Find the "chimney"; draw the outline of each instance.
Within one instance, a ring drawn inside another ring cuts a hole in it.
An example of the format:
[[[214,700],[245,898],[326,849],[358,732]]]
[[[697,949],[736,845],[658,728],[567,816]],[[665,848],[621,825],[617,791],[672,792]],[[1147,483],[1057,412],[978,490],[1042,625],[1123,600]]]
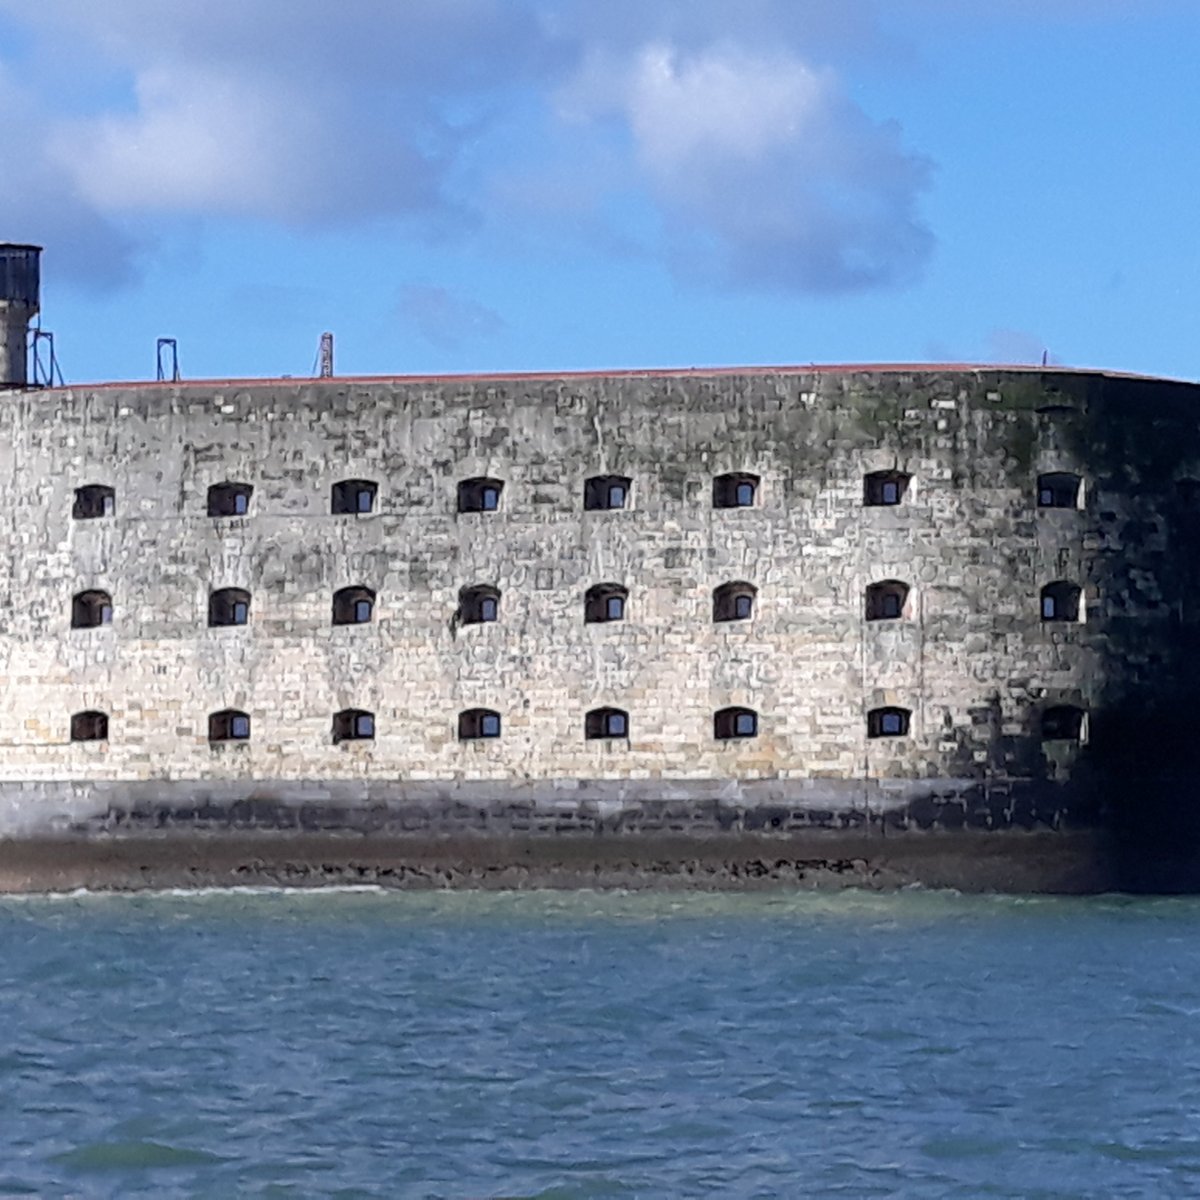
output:
[[[0,243],[0,389],[28,387],[28,331],[31,320],[39,312],[40,266],[41,247],[21,244]]]

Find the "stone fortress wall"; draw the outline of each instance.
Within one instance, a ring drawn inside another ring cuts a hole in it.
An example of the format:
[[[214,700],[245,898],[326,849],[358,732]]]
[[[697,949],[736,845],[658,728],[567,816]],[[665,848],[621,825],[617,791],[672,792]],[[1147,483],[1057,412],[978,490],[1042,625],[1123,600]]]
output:
[[[1103,798],[1094,789],[1161,744],[1163,713],[1178,714],[1192,675],[1200,464],[1200,387],[1164,381],[1048,369],[851,367],[508,377],[113,385],[13,391],[0,395],[0,589],[0,831],[27,831],[96,815],[124,794],[172,802],[321,799],[352,806],[417,798],[662,797],[783,805],[795,820],[846,826],[844,813],[950,804],[959,821],[1057,827],[1074,811],[1090,822]],[[752,618],[714,622],[713,589],[736,580],[754,585]],[[627,588],[624,620],[585,622],[585,592],[603,582]],[[376,593],[369,623],[333,625],[333,593],[358,584]],[[585,480],[609,474],[631,480],[624,509],[585,510]],[[225,587],[250,593],[246,625],[210,627],[210,594]],[[457,484],[478,476],[504,483],[496,511],[458,512]],[[72,628],[72,597],[91,588],[111,595],[111,624]],[[330,490],[343,479],[376,484],[372,512],[333,514]],[[728,472],[758,477],[751,506],[714,508],[714,479]],[[245,515],[208,516],[208,488],[231,481],[254,487]],[[898,619],[868,620],[867,589],[884,580],[907,585]],[[463,621],[460,590],[474,584],[499,592],[497,621]],[[1042,589],[1059,580],[1083,589],[1069,620],[1044,620]],[[585,738],[585,713],[606,706],[628,713],[628,737]],[[908,476],[899,504],[865,504],[864,477],[878,471]],[[734,705],[756,714],[756,737],[715,738],[713,714]],[[1078,504],[1039,506],[1039,475],[1077,474]],[[352,708],[373,714],[373,739],[334,741],[333,714]],[[250,717],[249,739],[210,742],[209,715],[228,709]],[[460,739],[459,714],[479,707],[500,715],[500,737]],[[111,510],[75,517],[76,488],[111,487]],[[72,741],[72,715],[92,711],[107,717],[106,738]],[[903,735],[869,737],[869,712],[902,709]],[[1048,709],[1079,714],[1078,728],[1046,728]]]

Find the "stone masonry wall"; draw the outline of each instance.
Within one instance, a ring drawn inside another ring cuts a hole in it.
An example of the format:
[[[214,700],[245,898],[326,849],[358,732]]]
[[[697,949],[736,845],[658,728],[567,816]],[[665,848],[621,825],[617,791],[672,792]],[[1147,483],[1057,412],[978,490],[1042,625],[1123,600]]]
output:
[[[1189,386],[1070,372],[859,369],[370,381],[286,381],[65,388],[0,395],[0,781],[245,781],[354,781],[402,788],[405,781],[696,781],[700,787],[755,781],[1068,781],[1093,744],[1106,705],[1166,677],[1196,611],[1182,549],[1192,545],[1187,480],[1200,476],[1199,390]],[[1090,710],[1089,746],[1041,743],[1040,713],[1058,702]],[[1057,578],[1085,587],[1083,623],[1042,622],[1038,590]],[[1082,510],[1038,509],[1036,476],[1055,469],[1084,476]],[[634,480],[628,510],[583,512],[584,479],[612,472]],[[368,625],[331,626],[332,592],[357,583],[377,591],[375,619]],[[891,578],[912,586],[902,621],[865,621],[865,586]],[[455,622],[459,588],[477,582],[501,589],[500,620],[475,626]],[[630,589],[624,622],[584,624],[585,589],[610,580]],[[712,590],[736,579],[759,589],[752,621],[713,623]],[[253,594],[247,627],[208,628],[209,590],[234,585]],[[762,477],[755,507],[713,509],[712,477],[735,470]],[[457,513],[456,482],[485,474],[505,481],[498,513]],[[331,516],[330,486],[351,477],[379,482],[374,513]],[[111,626],[71,629],[71,596],[94,586],[113,594]],[[903,504],[864,506],[863,474],[886,468],[913,476]],[[246,517],[208,518],[207,487],[228,480],[255,486]],[[608,704],[629,711],[629,739],[585,741],[584,712]],[[756,739],[715,741],[713,712],[741,704],[760,714]],[[209,745],[207,715],[231,707],[251,714],[250,742]],[[375,713],[374,741],[332,743],[331,714],[349,706]],[[504,723],[499,740],[458,741],[457,713],[476,706],[498,710]],[[865,712],[887,704],[912,710],[908,737],[868,739]],[[91,483],[115,488],[114,516],[72,519],[73,489]],[[70,715],[89,708],[110,714],[106,742],[70,742]]]

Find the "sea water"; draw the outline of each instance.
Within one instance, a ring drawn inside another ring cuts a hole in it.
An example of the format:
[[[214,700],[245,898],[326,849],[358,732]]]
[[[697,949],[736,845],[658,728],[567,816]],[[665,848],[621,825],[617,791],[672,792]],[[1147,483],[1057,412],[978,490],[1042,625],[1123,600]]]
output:
[[[910,1197],[1179,1197],[1200,1195],[1200,900],[1018,899],[934,894],[739,895],[276,892],[45,897],[0,899],[0,1194],[60,1197]]]

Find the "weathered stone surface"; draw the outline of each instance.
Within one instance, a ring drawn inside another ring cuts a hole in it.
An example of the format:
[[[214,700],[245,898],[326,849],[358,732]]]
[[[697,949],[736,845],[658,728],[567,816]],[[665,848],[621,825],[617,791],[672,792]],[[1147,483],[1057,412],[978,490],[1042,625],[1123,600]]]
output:
[[[0,835],[160,827],[406,830],[593,836],[596,830],[787,833],[799,829],[867,829],[879,838],[942,831],[1104,829],[1127,841],[1192,847],[1190,719],[1200,623],[1199,388],[1189,385],[1089,373],[1025,370],[879,370],[866,368],[457,379],[113,385],[0,394]],[[631,505],[623,511],[583,511],[584,479],[603,473],[631,478]],[[1043,622],[1039,590],[1056,579],[1083,587],[1083,622]],[[713,588],[736,579],[758,588],[753,619],[713,623]],[[460,588],[476,583],[500,589],[500,621],[477,626],[455,620]],[[1058,470],[1083,476],[1082,508],[1038,508],[1037,476]],[[607,581],[629,588],[625,621],[585,624],[584,592]],[[232,586],[252,594],[247,627],[208,627],[209,591]],[[377,593],[370,625],[331,625],[332,593],[353,584]],[[1086,743],[1041,740],[1042,713],[1056,704],[1087,709]],[[456,483],[483,475],[504,481],[499,512],[456,512]],[[910,586],[901,620],[866,621],[866,586],[888,579]],[[713,508],[713,477],[731,471],[761,477],[753,508]],[[71,596],[92,587],[112,593],[112,626],[71,629]],[[374,512],[332,516],[331,485],[346,478],[378,482]],[[231,480],[255,487],[246,516],[207,517],[207,488]],[[912,476],[902,505],[865,507],[863,476],[880,470]],[[712,736],[715,710],[744,705],[759,714],[758,737],[721,743]],[[585,741],[584,713],[606,704],[629,711],[629,739]],[[250,743],[209,745],[208,714],[233,707],[251,715]],[[332,743],[332,714],[347,707],[375,713],[375,741]],[[457,714],[481,706],[502,714],[501,739],[460,742]],[[115,488],[113,516],[73,519],[74,489],[89,483]],[[912,711],[908,736],[868,739],[866,712],[889,705]],[[70,742],[70,715],[93,708],[110,716],[107,742]]]

